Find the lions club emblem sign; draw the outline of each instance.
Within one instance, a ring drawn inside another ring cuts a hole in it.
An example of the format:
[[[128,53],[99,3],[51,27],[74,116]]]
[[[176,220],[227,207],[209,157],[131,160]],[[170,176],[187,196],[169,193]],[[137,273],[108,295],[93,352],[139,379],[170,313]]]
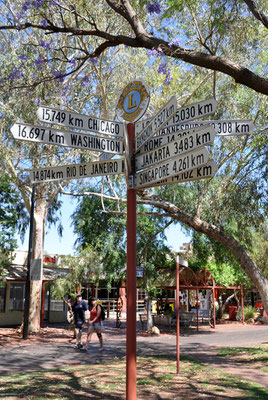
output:
[[[136,80],[131,82],[122,89],[120,93],[117,101],[116,110],[117,116],[120,121],[134,122],[140,119],[147,109],[150,99],[149,90],[146,84],[141,80]]]

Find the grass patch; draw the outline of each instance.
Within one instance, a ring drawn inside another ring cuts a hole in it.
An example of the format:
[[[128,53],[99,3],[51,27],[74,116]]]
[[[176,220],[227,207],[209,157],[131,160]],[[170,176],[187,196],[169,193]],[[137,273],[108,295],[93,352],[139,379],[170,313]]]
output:
[[[262,386],[254,383],[203,365],[195,361],[182,357],[180,364],[180,373],[176,375],[176,356],[159,356],[137,357],[137,395],[138,399],[154,400],[162,398],[166,400],[183,399],[224,399],[228,398],[237,399],[263,400],[268,398],[268,390]],[[7,400],[25,399],[34,400],[86,400],[90,399],[123,400],[126,396],[125,360],[118,360],[99,364],[81,365],[52,370],[24,373],[0,378],[0,399]]]
[[[260,369],[265,372],[268,372],[268,345],[254,345],[250,346],[232,347],[224,347],[219,350],[218,355],[224,357],[230,358],[237,363],[240,363],[251,368],[255,368]]]

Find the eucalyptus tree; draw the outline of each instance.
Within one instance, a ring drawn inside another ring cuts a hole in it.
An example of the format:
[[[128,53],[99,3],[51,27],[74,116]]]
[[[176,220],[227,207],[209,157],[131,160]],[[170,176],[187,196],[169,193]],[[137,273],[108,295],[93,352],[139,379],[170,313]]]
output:
[[[16,228],[19,227],[20,222],[22,222],[21,228],[23,231],[24,227],[25,216],[22,215],[23,211],[21,200],[19,194],[15,189],[10,182],[4,175],[0,174],[0,243],[0,276],[4,279],[6,272],[3,267],[10,266],[11,262],[10,252],[16,248],[16,241],[14,237],[15,236]]]
[[[0,106],[1,116],[1,168],[5,177],[10,180],[20,193],[26,212],[30,213],[32,186],[29,180],[29,169],[51,166],[55,166],[96,159],[99,154],[72,150],[55,146],[32,144],[14,140],[10,132],[11,125],[20,121],[37,124],[36,111],[40,104],[58,107],[63,107],[80,112],[87,110],[98,115],[107,114],[105,97],[108,71],[102,65],[102,58],[98,61],[93,59],[85,65],[82,60],[79,64],[75,58],[76,47],[88,46],[87,41],[75,40],[68,38],[60,37],[56,39],[47,38],[43,32],[16,32],[3,33],[0,38],[2,71],[1,76]],[[58,222],[61,202],[58,197],[60,190],[68,183],[63,183],[40,184],[36,185],[36,191],[34,245],[34,258],[42,258],[46,221],[49,225]],[[32,281],[31,286],[30,321],[29,331],[35,331],[39,329],[39,311],[41,299],[40,287],[38,282]],[[20,8],[14,9],[10,6],[9,16],[26,12],[28,2],[19,4]],[[68,72],[71,67],[76,70],[69,79]],[[62,76],[63,69],[67,74]],[[37,10],[40,5],[36,4]],[[61,227],[59,222],[59,232]]]
[[[2,1],[3,12],[1,16],[1,59],[3,66],[1,80],[3,90],[2,107],[5,111],[5,125],[2,132],[6,133],[15,114],[27,121],[31,116],[34,97],[46,104],[70,107],[78,111],[102,109],[104,114],[109,112],[109,93],[115,94],[117,81],[110,82],[110,87],[104,85],[101,67],[109,49],[112,69],[118,67],[122,52],[127,53],[131,49],[136,55],[136,63],[121,65],[121,76],[127,78],[132,70],[138,69],[141,56],[148,56],[148,67],[159,74],[148,74],[148,80],[153,88],[151,111],[164,102],[175,87],[180,105],[199,100],[204,96],[212,95],[218,100],[219,106],[215,118],[252,118],[258,127],[252,138],[221,138],[213,147],[213,156],[221,168],[217,179],[207,182],[183,184],[178,186],[175,197],[171,189],[156,191],[140,191],[141,202],[163,210],[164,214],[212,237],[228,248],[240,263],[261,292],[264,304],[267,310],[267,282],[244,248],[244,243],[250,243],[250,237],[240,237],[248,233],[246,219],[251,211],[245,212],[246,218],[238,221],[235,215],[235,208],[244,203],[242,193],[255,193],[247,206],[257,210],[256,220],[252,220],[253,227],[263,218],[264,210],[260,193],[264,194],[263,183],[264,154],[267,141],[265,134],[265,96],[268,92],[268,79],[264,78],[267,64],[266,39],[267,18],[265,14],[267,1],[228,0],[221,2],[192,0],[164,2],[137,0],[87,2],[79,1],[72,5],[65,1]],[[88,81],[88,75],[95,66],[98,58],[98,72],[91,84],[93,97],[89,99],[83,87]],[[36,145],[30,153],[31,146],[24,146],[24,154],[38,160],[40,148]],[[29,209],[29,191],[22,180],[20,189]],[[48,190],[56,196],[60,187],[56,185],[41,186],[41,192]],[[15,160],[23,153],[8,136],[5,144],[11,143],[13,153],[17,149]],[[54,150],[46,160],[51,164],[55,156]],[[174,63],[175,76],[171,75],[170,62]],[[60,161],[68,161],[68,156],[60,156]],[[235,230],[230,229],[231,221],[237,226]],[[57,95],[60,89],[65,100]],[[23,99],[23,104],[17,102],[17,98]],[[9,174],[14,168],[9,165]],[[112,71],[106,66],[108,75]],[[3,153],[3,160],[8,155]],[[35,71],[29,72],[33,66]]]
[[[72,216],[74,231],[77,236],[76,247],[84,252],[88,245],[92,247],[101,258],[102,270],[102,276],[109,288],[113,282],[119,288],[126,276],[126,242],[127,238],[126,233],[126,205],[117,203],[114,199],[109,199],[109,195],[114,195],[115,191],[119,194],[122,186],[121,180],[118,188],[118,182],[113,182],[113,192],[107,184],[103,185],[105,189],[105,195],[101,196],[96,185],[81,194],[82,198]],[[150,310],[151,300],[156,297],[157,288],[155,283],[158,271],[163,269],[166,265],[168,261],[167,257],[173,258],[172,254],[169,248],[165,243],[166,237],[165,230],[171,223],[169,218],[163,218],[161,214],[150,216],[146,208],[141,204],[138,211],[137,230],[137,265],[143,268],[143,277],[138,281],[141,288],[145,289],[148,300],[147,313],[148,311],[148,324],[147,329],[151,330],[152,322]],[[120,197],[122,200],[122,192]]]

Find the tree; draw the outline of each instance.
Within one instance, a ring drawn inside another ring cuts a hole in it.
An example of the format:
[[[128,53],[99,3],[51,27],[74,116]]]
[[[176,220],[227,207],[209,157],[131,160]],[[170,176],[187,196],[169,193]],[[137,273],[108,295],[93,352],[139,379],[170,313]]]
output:
[[[95,249],[96,253],[101,255],[102,268],[102,275],[109,287],[113,283],[120,285],[125,276],[126,252],[126,213],[124,205],[118,209],[118,205],[113,201],[105,200],[105,210],[99,196],[94,198],[95,193],[93,191],[92,196],[83,197],[74,213],[72,217],[75,232],[78,236],[77,243],[82,249],[89,244]],[[167,256],[170,255],[170,250],[164,243],[166,237],[164,232],[166,227],[171,223],[160,216],[151,217],[147,215],[145,207],[139,206],[139,213],[137,229],[137,264],[144,268],[143,276],[140,280],[141,288],[145,289],[149,300],[147,310],[149,316],[148,321],[147,329],[151,331],[152,323],[150,309],[151,299],[155,298],[157,289],[155,283],[158,270],[164,266],[167,262]],[[107,192],[110,190],[106,188]]]
[[[3,278],[5,276],[3,271],[4,267],[9,266],[11,262],[10,253],[12,251],[16,248],[16,241],[14,238],[16,230],[18,226],[20,220],[20,216],[22,216],[21,201],[18,193],[15,188],[5,175],[1,173],[0,176],[0,202],[1,206],[0,213],[0,274]]]
[[[221,179],[209,182],[209,188],[205,183],[180,185],[175,193],[180,193],[179,198],[165,190],[156,198],[153,193],[140,192],[141,200],[168,211],[169,216],[223,243],[243,266],[263,295],[263,301],[267,310],[266,282],[244,247],[250,245],[250,235],[246,226],[247,218],[240,220],[242,227],[238,226],[235,214],[238,210],[243,196],[237,197],[238,192],[254,194],[252,201],[247,207],[245,214],[248,218],[252,204],[255,211],[261,210],[249,224],[256,225],[264,211],[264,205],[259,198],[265,189],[259,189],[264,180],[265,147],[268,141],[264,133],[266,104],[264,94],[268,93],[267,79],[263,78],[267,62],[267,54],[265,50],[265,33],[267,19],[264,13],[266,1],[228,1],[220,2],[191,0],[163,3],[143,1],[119,1],[85,2],[81,0],[71,6],[66,2],[28,1],[16,1],[12,3],[3,0],[4,10],[1,16],[1,48],[2,74],[1,111],[4,116],[2,134],[2,158],[5,162],[5,169],[13,177],[28,209],[31,188],[21,172],[40,165],[57,165],[63,162],[92,159],[88,155],[75,152],[57,153],[48,146],[44,148],[46,159],[39,160],[40,146],[19,146],[7,133],[16,116],[30,122],[34,120],[32,111],[35,101],[73,109],[74,103],[77,112],[101,110],[104,116],[112,111],[110,100],[118,89],[118,81],[110,77],[120,67],[121,76],[130,76],[129,61],[139,69],[147,51],[150,74],[148,78],[153,89],[150,111],[163,104],[176,87],[180,87],[179,101],[181,105],[212,95],[220,100],[216,118],[250,117],[259,124],[258,131],[250,138],[232,138],[217,142],[213,147],[213,155],[221,168]],[[38,231],[36,243],[42,243],[47,207],[56,199],[61,187],[54,185],[40,185],[38,194],[37,213],[40,217],[37,223]],[[90,99],[84,85],[89,82],[92,77]],[[25,163],[22,157],[30,158],[31,163]],[[22,100],[23,106],[16,101],[18,97]],[[232,230],[232,221],[237,228]],[[235,208],[234,201],[239,200]],[[175,73],[172,77],[171,68]]]
[[[67,36],[92,39],[88,49],[84,46],[74,47],[80,54],[76,58],[79,64],[65,72],[55,71],[54,75],[67,76],[76,72],[87,60],[99,57],[107,48],[113,48],[123,45],[135,48],[153,50],[165,56],[204,68],[223,73],[233,78],[237,83],[242,84],[260,93],[268,94],[268,80],[254,71],[240,65],[240,60],[234,52],[229,60],[226,56],[224,48],[231,40],[239,46],[242,41],[245,46],[257,37],[260,44],[262,35],[267,27],[267,17],[264,12],[266,1],[225,1],[218,4],[210,0],[204,1],[195,0],[162,2],[138,0],[131,2],[127,0],[116,1],[110,0],[86,3],[82,1],[70,6],[68,2],[42,1],[29,2],[14,1],[17,13],[14,13],[8,2],[3,2],[8,11],[2,18],[1,30],[38,31],[43,31],[56,37],[60,34]],[[173,37],[174,25],[179,28],[186,17],[188,22],[185,32],[186,37],[181,37],[180,42],[186,41],[185,46],[178,45],[178,39]],[[233,40],[233,28],[239,27],[240,31]],[[192,48],[187,46],[187,38],[191,39]],[[115,15],[121,23],[114,24]],[[104,22],[103,15],[106,21],[113,19],[111,24]],[[158,21],[164,20],[165,24],[159,25]],[[156,14],[158,18],[149,17]],[[253,34],[256,29],[258,36]],[[173,27],[168,31],[167,26]]]
[[[101,272],[101,259],[99,253],[95,252],[89,245],[85,249],[75,256],[61,256],[61,262],[68,271],[64,276],[52,282],[51,287],[54,298],[64,299],[67,295],[70,297],[75,298],[77,294],[81,292],[82,286],[83,283],[89,280],[97,283],[99,279]]]

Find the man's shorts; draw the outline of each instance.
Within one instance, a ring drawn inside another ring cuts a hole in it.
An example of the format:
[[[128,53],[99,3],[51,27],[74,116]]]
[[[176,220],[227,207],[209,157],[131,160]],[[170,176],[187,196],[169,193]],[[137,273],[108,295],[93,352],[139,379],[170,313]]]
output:
[[[92,326],[94,329],[101,329],[103,326],[103,322],[101,321],[99,322],[93,323]]]
[[[82,329],[84,322],[80,321],[79,321],[75,323],[75,328],[81,330],[82,330]]]

